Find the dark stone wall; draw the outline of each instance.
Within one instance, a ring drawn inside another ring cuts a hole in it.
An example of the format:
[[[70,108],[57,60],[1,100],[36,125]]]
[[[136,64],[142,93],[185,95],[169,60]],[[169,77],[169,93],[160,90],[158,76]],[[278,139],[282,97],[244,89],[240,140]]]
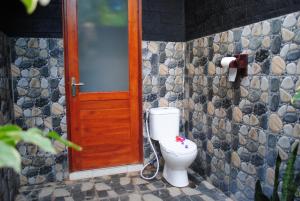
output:
[[[12,123],[13,117],[13,109],[12,102],[13,104],[12,95],[10,73],[10,61],[9,46],[9,42],[4,34],[0,31],[0,103],[1,107],[0,112],[0,126],[8,123]],[[14,201],[15,196],[18,191],[19,182],[19,178],[16,174],[12,169],[0,169],[0,201]]]
[[[62,27],[62,0],[52,0],[50,4],[46,7],[39,7],[31,16],[27,15],[23,6],[18,0],[10,0],[3,3],[0,8],[0,29],[11,37],[25,37],[48,38],[63,38]],[[185,41],[184,9],[184,0],[142,0],[143,40],[170,41]]]
[[[186,0],[185,3],[186,40],[189,40],[201,37],[207,35],[227,30],[233,28],[257,22],[279,16],[285,14],[300,10],[300,1],[298,0],[226,0],[221,1],[219,0]]]
[[[300,9],[300,0],[270,0],[266,1],[262,0],[223,0],[225,1],[212,0],[142,0],[142,18],[143,40],[150,41],[185,41],[237,27],[249,24],[296,11]],[[18,0],[12,0],[4,2],[0,9],[0,29],[12,37],[60,38],[62,38],[62,0],[52,0],[50,5],[46,7],[39,7],[33,15],[29,16],[27,15],[23,6]]]
[[[262,183],[264,192],[270,197],[273,189],[274,172],[277,153],[281,156],[283,163],[287,161],[292,149],[300,138],[300,106],[298,102],[291,104],[291,99],[300,83],[300,12],[296,12],[287,15],[214,34],[192,40],[186,43],[185,61],[187,73],[185,79],[185,93],[188,105],[189,114],[185,116],[189,131],[188,135],[198,146],[198,155],[191,168],[235,200],[240,201],[254,201],[255,182],[259,179]],[[241,53],[248,53],[248,75],[234,82],[228,82],[228,68],[220,66],[222,58]],[[300,171],[300,149],[295,164],[295,170]],[[281,183],[284,168],[282,168],[279,175]]]
[[[66,114],[66,110],[64,76],[64,57],[63,40],[54,38],[16,38],[11,40],[11,62],[14,98],[15,123],[24,129],[35,127],[48,131],[53,130],[62,135],[62,137],[67,138]],[[55,156],[44,152],[32,145],[20,143],[19,148],[23,163],[22,170],[22,175],[20,178],[20,185],[29,185],[40,184],[46,182],[61,181],[68,177],[67,152],[66,148],[54,142],[54,146],[58,152]]]
[[[143,38],[143,40],[152,41],[172,41],[174,42],[185,41],[185,33],[184,10],[184,0],[143,0],[142,7],[143,16],[142,14]]]

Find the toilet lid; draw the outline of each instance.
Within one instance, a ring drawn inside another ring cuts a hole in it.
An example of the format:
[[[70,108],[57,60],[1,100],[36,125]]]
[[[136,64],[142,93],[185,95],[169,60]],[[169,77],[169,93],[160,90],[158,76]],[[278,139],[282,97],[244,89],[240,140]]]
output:
[[[160,141],[160,144],[163,149],[167,152],[183,155],[185,154],[189,154],[196,151],[197,149],[197,147],[195,143],[187,139],[185,139],[183,143],[181,142],[176,142],[175,138],[174,140],[166,140]]]

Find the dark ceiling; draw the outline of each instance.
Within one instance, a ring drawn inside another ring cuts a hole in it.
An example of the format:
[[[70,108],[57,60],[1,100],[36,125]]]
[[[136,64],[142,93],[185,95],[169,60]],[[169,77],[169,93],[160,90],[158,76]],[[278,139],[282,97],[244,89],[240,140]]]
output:
[[[300,11],[300,0],[207,0],[142,0],[143,26],[143,40],[170,41],[184,41],[192,39],[244,25],[296,11]],[[29,16],[27,15],[23,6],[19,0],[9,0],[1,3],[0,12],[0,29],[8,35],[12,37],[62,37],[62,0],[53,0],[49,6],[45,7],[39,7],[33,15]]]

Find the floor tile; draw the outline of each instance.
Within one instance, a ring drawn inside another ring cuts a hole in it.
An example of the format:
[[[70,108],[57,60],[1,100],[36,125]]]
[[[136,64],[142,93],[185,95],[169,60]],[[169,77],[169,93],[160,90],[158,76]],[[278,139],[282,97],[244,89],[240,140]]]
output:
[[[194,181],[199,181],[198,184],[189,185],[189,187],[179,188],[171,186],[164,178],[163,180],[160,174],[156,179],[149,181],[141,179],[138,173],[132,173],[128,174],[123,174],[99,177],[90,179],[86,179],[74,181],[69,181],[30,186],[25,186],[20,188],[20,193],[15,201],[225,201],[233,201],[225,196],[222,192],[206,181],[200,178]]]

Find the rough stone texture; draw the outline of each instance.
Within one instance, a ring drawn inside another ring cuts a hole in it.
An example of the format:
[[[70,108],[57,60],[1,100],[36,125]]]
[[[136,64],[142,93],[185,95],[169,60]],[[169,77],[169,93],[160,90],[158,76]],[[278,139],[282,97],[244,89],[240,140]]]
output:
[[[13,107],[11,82],[10,63],[10,58],[9,53],[10,49],[9,45],[9,41],[5,34],[0,32],[0,86],[0,103],[1,107],[0,112],[0,125],[8,124],[13,122]],[[0,169],[0,200],[7,201],[14,201],[15,197],[18,192],[19,182],[19,178],[17,174],[11,169]]]
[[[78,201],[99,200],[110,200],[149,201],[180,200],[203,200],[207,201],[211,200],[218,201],[231,201],[233,200],[224,195],[225,194],[205,181],[198,175],[194,173],[192,177],[194,181],[190,186],[182,188],[173,187],[164,180],[161,179],[161,173],[153,180],[148,181],[140,179],[138,171],[128,174],[122,174],[100,177],[87,180],[83,180],[63,182],[59,182],[43,185],[25,186],[20,189],[20,193],[17,197],[16,201],[26,201],[39,200],[43,201],[50,200]],[[121,183],[124,179],[129,181],[126,183]],[[142,183],[137,183],[136,180],[142,180]],[[148,170],[145,174],[149,174]]]
[[[294,13],[289,15],[215,34],[187,42],[186,57],[186,68],[194,70],[185,76],[186,89],[185,93],[188,100],[188,113],[185,117],[188,123],[188,136],[198,145],[198,155],[191,168],[196,171],[217,187],[227,194],[239,201],[254,200],[254,189],[256,180],[261,179],[265,189],[270,189],[273,181],[276,155],[278,150],[284,161],[286,161],[292,145],[299,137],[299,126],[299,111],[291,105],[290,100],[300,82],[297,75],[299,66],[300,48],[297,41],[298,29],[295,21],[300,20],[299,13]],[[220,61],[224,56],[232,56],[237,53],[247,53],[249,57],[248,75],[239,82],[234,83],[228,82],[228,68],[221,68]],[[222,34],[228,36],[229,32],[242,33],[235,36],[234,41],[220,40]],[[234,46],[233,51],[221,51],[221,46]],[[203,61],[200,65],[195,66],[192,61],[196,59]],[[209,66],[215,66],[215,73],[210,73]],[[198,101],[201,96],[207,97],[203,102]]]
[[[15,122],[20,126],[25,129],[32,127],[37,127],[47,131],[54,130],[65,137],[67,136],[65,106],[64,72],[63,39],[25,38],[11,39],[12,54],[11,54],[12,62],[11,67],[13,83],[14,99]],[[68,173],[67,156],[67,152],[64,147],[57,147],[60,153],[55,156],[39,151],[35,146],[22,144],[18,146],[22,156],[22,165],[21,185],[34,184],[55,181],[60,181],[67,177]]]
[[[181,134],[194,141],[198,147],[198,154],[192,168],[221,190],[237,200],[253,200],[255,180],[261,179],[265,189],[271,189],[272,171],[266,171],[274,168],[276,156],[278,150],[285,160],[290,151],[291,145],[300,137],[299,110],[290,104],[291,97],[300,83],[298,76],[300,72],[299,25],[293,23],[293,15],[299,23],[299,13],[293,13],[290,17],[284,16],[277,18],[197,39],[184,43],[143,41],[142,48],[143,107],[144,111],[152,107],[165,106],[175,106],[181,110]],[[21,38],[14,41],[14,47],[12,71],[14,77],[15,95],[15,110],[16,120],[20,125],[27,127],[32,125],[47,129],[52,128],[65,134],[66,122],[64,115],[64,92],[62,76],[63,72],[61,39],[27,39]],[[24,167],[22,180],[24,184],[32,184],[41,183],[45,181],[62,180],[67,166],[66,161],[67,157],[65,150],[59,157],[52,157],[42,154],[33,147],[27,147],[21,146]],[[228,68],[221,68],[220,61],[225,56],[231,56],[240,53],[247,53],[249,57],[249,64],[248,75],[240,82],[232,83],[228,82]],[[145,138],[144,149],[145,162],[149,160],[153,155]],[[289,138],[280,138],[282,135]],[[55,89],[58,85],[59,90]]]
[[[25,129],[31,127],[37,127],[47,130],[55,130],[66,138],[66,117],[64,79],[63,43],[62,39],[24,38],[12,39],[12,47],[14,47],[12,54],[13,61],[11,67],[13,75],[14,91],[14,106],[16,123]],[[181,109],[182,118],[183,117],[184,97],[184,89],[183,84],[185,69],[184,57],[185,43],[146,41],[143,44],[143,105],[144,111],[152,107],[165,106],[173,106]],[[63,180],[68,177],[67,150],[63,147],[57,147],[60,151],[59,155],[54,156],[44,153],[32,146],[20,145],[23,162],[23,167],[21,179],[21,185],[36,184]],[[145,161],[150,161],[152,151],[144,133],[145,138],[144,151],[144,155]],[[181,131],[184,135],[184,118],[181,120]],[[37,44],[34,48],[29,44]]]
[[[153,107],[176,107],[180,109],[182,118],[180,124],[180,133],[185,136],[185,129],[184,106],[188,104],[184,98],[184,87],[185,63],[185,43],[179,42],[168,42],[142,41],[142,60],[143,100],[143,110],[144,112]],[[144,133],[144,157],[146,162],[153,157],[152,151],[147,139],[145,130]],[[192,61],[197,67],[201,62],[196,58]],[[190,69],[191,74],[194,70]],[[159,59],[154,60],[155,57]]]

